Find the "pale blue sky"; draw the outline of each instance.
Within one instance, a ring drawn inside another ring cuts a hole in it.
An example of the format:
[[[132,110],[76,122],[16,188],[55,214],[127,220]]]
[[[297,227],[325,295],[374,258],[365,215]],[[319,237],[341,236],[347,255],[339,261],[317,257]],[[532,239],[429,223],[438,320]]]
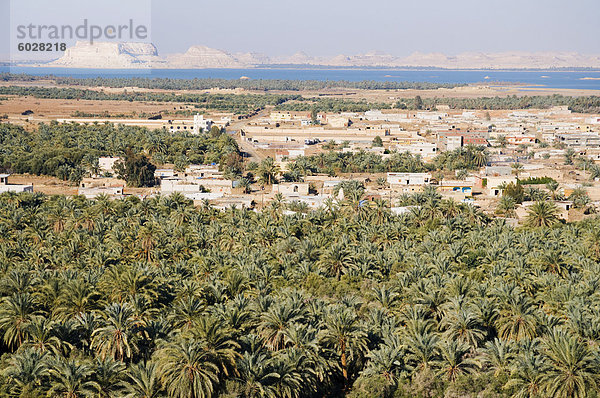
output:
[[[454,54],[467,51],[491,52],[517,50],[524,51],[575,51],[585,53],[600,53],[600,0],[594,0],[395,0],[370,0],[366,1],[346,0],[254,0],[250,1],[228,0],[209,1],[153,0],[153,38],[162,52],[183,51],[191,44],[203,44],[232,51],[258,51],[271,55],[290,54],[300,50],[312,55],[354,54],[377,50],[401,56],[415,51]]]
[[[301,50],[310,55],[360,54],[370,51],[381,51],[402,57],[416,51],[455,54],[468,51],[487,52],[512,51],[572,51],[587,54],[600,54],[600,0],[439,0],[419,1],[292,0],[145,0],[152,3],[152,39],[162,54],[185,51],[190,45],[201,44],[233,52],[254,51],[272,55],[289,55]],[[129,0],[112,1],[86,0],[24,0],[29,4],[32,19],[48,19],[47,15],[63,13],[64,18],[77,18],[83,5],[89,5],[89,9],[104,8],[104,13],[122,16],[132,12]],[[9,35],[7,18],[9,0],[0,0],[0,36],[4,43]],[[0,43],[0,53],[5,52],[5,44]],[[70,2],[79,7],[64,6]]]

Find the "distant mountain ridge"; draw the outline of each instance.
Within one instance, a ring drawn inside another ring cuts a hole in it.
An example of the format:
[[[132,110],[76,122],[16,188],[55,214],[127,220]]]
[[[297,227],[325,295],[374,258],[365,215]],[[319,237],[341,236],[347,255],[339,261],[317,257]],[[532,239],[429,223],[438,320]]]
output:
[[[166,68],[189,69],[216,68],[249,68],[265,66],[287,65],[337,67],[388,67],[392,68],[411,67],[434,67],[450,69],[542,69],[565,68],[600,68],[600,55],[584,55],[574,52],[540,52],[536,53],[518,52],[487,53],[475,52],[467,52],[452,56],[441,53],[424,53],[416,52],[406,57],[400,57],[384,53],[376,52],[354,55],[338,55],[330,57],[313,57],[303,52],[299,52],[290,56],[271,57],[264,54],[250,52],[233,54],[226,51],[199,45],[192,46],[184,53],[170,54],[163,57],[159,56],[156,46],[150,43],[116,43],[102,42],[91,44],[84,42],[77,42],[75,46],[69,47],[61,58],[39,66],[83,68]]]

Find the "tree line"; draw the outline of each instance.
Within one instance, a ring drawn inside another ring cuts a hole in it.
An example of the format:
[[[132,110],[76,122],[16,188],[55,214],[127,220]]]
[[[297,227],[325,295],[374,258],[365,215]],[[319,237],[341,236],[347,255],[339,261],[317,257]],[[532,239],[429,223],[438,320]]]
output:
[[[137,91],[117,93],[110,93],[96,90],[73,88],[61,88],[8,86],[0,88],[0,94],[4,95],[27,96],[46,99],[73,99],[77,100],[118,101],[171,102],[193,104],[196,108],[232,112],[238,114],[244,114],[270,106],[274,106],[299,97],[298,95],[256,94],[189,94],[158,92],[141,92]]]
[[[272,91],[270,90],[283,91],[320,90],[336,88],[393,90],[398,89],[423,89],[421,90],[465,86],[465,84],[447,83],[414,82],[408,81],[399,82],[389,81],[348,81],[340,80],[332,81],[310,80],[270,79],[222,79],[208,78],[204,79],[154,78],[135,77],[119,78],[107,78],[103,77],[91,78],[79,78],[48,75],[44,76],[37,76],[22,74],[1,73],[0,81],[24,81],[51,80],[60,85],[96,87],[112,87],[116,88],[133,87],[152,89],[179,90],[204,90],[213,88],[226,89],[240,88],[249,90]]]
[[[489,97],[460,98],[454,97],[441,97],[423,98],[419,96],[401,99],[393,103],[377,103],[360,100],[337,98],[301,97],[276,105],[277,109],[289,111],[309,111],[314,109],[319,112],[362,112],[375,109],[422,110],[435,110],[438,105],[445,105],[453,109],[498,110],[543,109],[548,109],[554,106],[567,106],[571,111],[579,113],[600,113],[600,96],[565,96],[556,94],[548,96],[525,96]]]

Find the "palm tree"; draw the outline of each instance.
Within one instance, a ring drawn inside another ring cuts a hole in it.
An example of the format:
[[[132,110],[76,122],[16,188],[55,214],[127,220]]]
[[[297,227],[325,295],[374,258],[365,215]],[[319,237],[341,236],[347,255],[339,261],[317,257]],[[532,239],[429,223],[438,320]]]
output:
[[[49,371],[51,380],[50,385],[49,395],[54,396],[58,395],[67,398],[90,397],[100,390],[99,384],[92,380],[93,368],[89,365],[73,359],[66,359],[58,358],[53,361]]]
[[[502,196],[499,201],[496,210],[497,213],[502,214],[507,217],[514,217],[516,214],[516,203],[513,197],[509,196]]]
[[[337,280],[340,280],[341,276],[348,268],[352,266],[353,262],[345,244],[343,243],[337,243],[332,245],[323,252],[319,261],[321,268],[327,276],[328,275],[335,276]]]
[[[11,356],[8,366],[4,370],[2,374],[10,381],[11,393],[20,396],[37,395],[36,392],[42,395],[40,389],[42,385],[43,378],[48,375],[48,365],[47,361],[48,357],[47,353],[38,350],[33,348],[27,348],[18,352]]]
[[[511,346],[506,342],[496,338],[492,341],[488,341],[485,345],[485,348],[483,352],[483,361],[494,370],[494,376],[498,377],[502,374],[507,374],[510,370],[510,366],[515,356],[511,349]]]
[[[558,210],[556,206],[552,202],[542,201],[538,201],[529,207],[525,221],[526,225],[532,227],[548,227],[553,225],[559,221],[558,216]]]
[[[269,307],[267,311],[262,314],[260,322],[261,328],[261,334],[265,339],[265,345],[273,350],[279,350],[284,348],[285,334],[285,330],[293,323],[301,320],[301,314],[300,310],[288,302],[283,302],[279,303],[275,303]]]
[[[533,338],[536,334],[536,328],[538,324],[538,315],[535,305],[528,297],[522,296],[510,297],[508,301],[501,306],[497,322],[498,334],[503,340],[521,340],[527,338]]]
[[[219,366],[211,361],[211,355],[198,341],[191,339],[182,339],[178,341],[166,344],[160,349],[155,354],[159,367],[162,384],[166,387],[169,397],[190,398],[202,398],[211,397],[219,380],[218,376],[219,370]]]
[[[216,364],[219,370],[219,376],[223,378],[229,377],[237,373],[235,362],[240,355],[236,350],[241,347],[232,337],[232,331],[221,321],[207,316],[203,316],[192,331],[193,335],[199,340],[208,354],[210,362]]]
[[[559,182],[553,180],[545,184],[546,188],[550,193],[550,198],[553,200],[557,200],[559,199],[561,195],[560,195],[558,190],[559,186]]]
[[[138,236],[138,240],[141,246],[140,257],[151,263],[152,259],[153,252],[157,243],[158,227],[154,225],[154,223],[150,222],[139,228]]]
[[[268,157],[261,162],[257,171],[258,177],[261,184],[271,185],[276,179],[280,171],[279,167],[274,162],[273,158]]]
[[[509,380],[504,387],[507,391],[514,391],[514,398],[536,398],[542,396],[543,361],[541,357],[531,352],[526,352],[517,356],[515,362],[512,366],[512,372]]]
[[[235,380],[238,385],[239,396],[246,398],[273,398],[277,397],[277,391],[275,385],[281,376],[276,372],[272,363],[268,358],[266,354],[261,352],[245,352],[238,362],[239,375]]]
[[[349,369],[352,362],[359,358],[366,349],[367,338],[366,334],[358,321],[358,318],[353,310],[340,306],[335,306],[330,308],[325,317],[324,324],[325,328],[323,338],[323,342],[333,348],[340,357],[340,364],[345,388],[349,388]]]
[[[442,319],[441,325],[445,330],[444,334],[447,339],[453,341],[457,341],[462,344],[467,344],[474,350],[485,335],[481,322],[474,313],[466,309],[457,309],[459,310],[449,311],[446,316]]]
[[[37,312],[35,308],[33,297],[28,293],[17,293],[4,297],[0,305],[0,328],[3,332],[3,342],[11,349],[16,349],[22,344],[26,337],[26,330],[28,325],[32,320],[34,316]]]
[[[523,170],[524,168],[523,164],[519,163],[513,163],[511,164],[512,174],[513,174],[518,178],[520,174]]]
[[[372,350],[368,355],[369,361],[363,373],[365,375],[380,375],[389,383],[393,386],[396,386],[398,381],[402,375],[407,371],[404,362],[404,356],[405,350],[400,346],[393,344],[382,344],[378,350]]]
[[[456,381],[457,377],[460,375],[474,372],[479,365],[474,359],[465,357],[469,350],[469,346],[454,340],[446,341],[439,346],[440,359],[435,362],[435,365],[438,369],[437,374],[452,382]]]
[[[96,358],[93,367],[94,373],[94,378],[98,385],[98,395],[103,398],[116,397],[121,396],[122,381],[124,376],[125,364],[121,362],[117,361],[110,357],[103,358]]]
[[[480,168],[484,166],[488,163],[488,156],[486,148],[482,147],[476,147],[474,152],[473,155],[474,161],[476,166]]]
[[[544,353],[545,365],[541,383],[547,396],[571,398],[580,398],[588,396],[589,392],[598,390],[598,373],[600,369],[598,363],[589,347],[575,337],[558,328],[554,328],[544,340]]]
[[[53,322],[45,317],[39,316],[35,316],[27,326],[27,333],[28,337],[26,341],[22,344],[28,347],[32,347],[43,353],[50,352],[57,354],[66,346],[71,348],[69,343],[61,340],[54,335],[54,322]]]
[[[148,362],[146,363],[133,364],[128,369],[126,381],[122,382],[123,390],[126,398],[159,398],[161,390],[157,372],[158,372],[157,364],[153,362]]]
[[[133,310],[129,304],[112,303],[106,307],[103,313],[104,319],[104,325],[93,332],[92,346],[96,348],[101,358],[111,357],[117,360],[122,361],[131,359],[137,348],[135,340],[136,326],[133,316]]]
[[[416,333],[410,333],[407,340],[407,344],[408,350],[407,361],[418,371],[429,369],[431,365],[435,363],[436,357],[437,359],[439,338],[436,334],[424,330]]]

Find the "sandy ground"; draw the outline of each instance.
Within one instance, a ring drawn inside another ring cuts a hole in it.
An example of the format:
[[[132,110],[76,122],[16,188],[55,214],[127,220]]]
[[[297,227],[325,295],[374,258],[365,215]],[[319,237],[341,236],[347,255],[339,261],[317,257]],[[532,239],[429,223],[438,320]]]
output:
[[[59,118],[72,118],[77,111],[87,114],[107,114],[111,117],[118,118],[137,118],[139,114],[159,114],[176,119],[189,119],[189,117],[174,114],[178,111],[194,110],[193,106],[177,103],[162,102],[71,100],[59,99],[41,99],[30,97],[10,96],[0,101],[0,116],[7,115],[10,122],[26,125],[30,122],[44,122]],[[360,90],[334,89],[319,91],[306,91],[298,93],[307,97],[336,98],[343,98],[351,100],[366,100],[372,102],[392,103],[402,98],[412,98],[418,95],[424,98],[442,98],[446,97],[467,98],[503,96],[547,95],[560,94],[569,96],[600,95],[600,90],[550,89],[542,87],[496,86],[468,86],[449,89],[423,90]],[[52,81],[20,82],[18,85],[33,86],[56,87]],[[180,93],[189,92],[203,93],[207,92],[250,93],[246,91],[237,89],[233,90],[176,91]],[[117,89],[95,87],[91,89],[119,92],[126,90],[131,92],[133,88]],[[27,110],[33,110],[33,114],[26,117],[20,114]],[[16,85],[12,82],[0,82],[0,86]],[[148,90],[135,88],[135,91],[167,91],[165,90]],[[290,92],[281,91],[280,94],[289,94]],[[278,93],[274,91],[269,93]]]
[[[51,195],[57,195],[61,194],[68,195],[77,195],[77,187],[69,185],[69,183],[54,177],[44,176],[38,176],[25,174],[25,175],[14,174],[9,177],[9,184],[33,184],[34,192],[40,192]]]

